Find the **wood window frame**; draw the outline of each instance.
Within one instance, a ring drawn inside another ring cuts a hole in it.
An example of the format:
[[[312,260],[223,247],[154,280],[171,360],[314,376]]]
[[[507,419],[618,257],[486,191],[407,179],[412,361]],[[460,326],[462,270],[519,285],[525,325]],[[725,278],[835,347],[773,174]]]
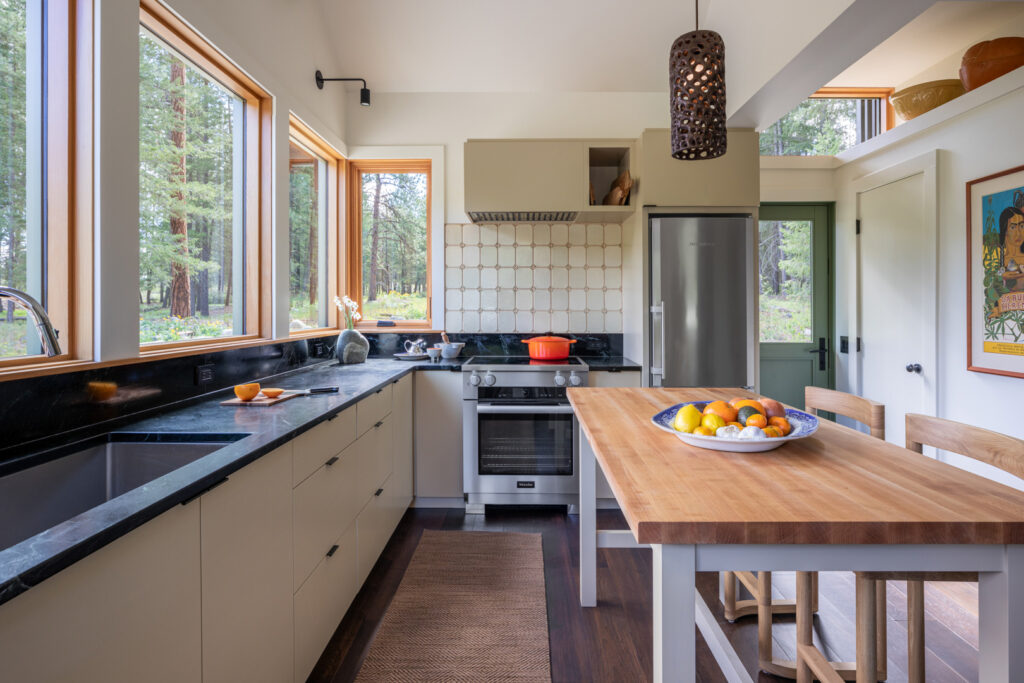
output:
[[[204,39],[170,10],[155,0],[142,0],[140,4],[140,24],[225,88],[242,99],[245,107],[245,210],[245,261],[244,268],[245,296],[244,328],[241,334],[225,338],[208,338],[140,345],[140,357],[148,359],[186,355],[182,350],[198,353],[218,351],[237,346],[247,346],[264,342],[272,337],[272,311],[273,299],[271,287],[263,284],[272,282],[272,267],[273,131],[273,97],[227,57]]]
[[[895,126],[896,120],[895,110],[889,97],[895,92],[895,88],[881,87],[823,87],[811,95],[809,99],[879,99],[883,101],[884,109],[884,130],[889,131]]]
[[[323,294],[327,302],[327,326],[290,332],[290,338],[298,338],[322,336],[325,331],[336,330],[340,328],[342,320],[338,310],[333,303],[334,296],[338,296],[343,284],[342,271],[343,260],[341,220],[345,213],[345,179],[347,171],[347,162],[345,157],[294,114],[289,114],[289,138],[307,149],[326,162],[328,175],[326,184],[328,192],[327,201],[327,243],[325,247],[327,254],[327,290]],[[289,158],[289,170],[292,163]]]
[[[44,303],[53,326],[58,330],[62,353],[55,357],[39,355],[0,359],[0,379],[4,379],[60,372],[66,367],[78,365],[92,354],[92,224],[93,106],[93,13],[91,0],[47,0],[41,11],[45,13],[43,49],[48,67],[42,93],[45,110],[44,149],[45,224]]]
[[[362,174],[367,173],[425,173],[427,178],[426,195],[426,230],[427,258],[426,269],[427,319],[416,321],[394,321],[394,325],[378,326],[377,321],[363,320],[356,325],[357,329],[368,332],[400,332],[404,331],[427,332],[436,331],[433,324],[432,255],[431,239],[432,231],[432,171],[433,161],[429,159],[352,159],[348,160],[347,185],[346,258],[346,288],[349,296],[359,304],[362,312]]]

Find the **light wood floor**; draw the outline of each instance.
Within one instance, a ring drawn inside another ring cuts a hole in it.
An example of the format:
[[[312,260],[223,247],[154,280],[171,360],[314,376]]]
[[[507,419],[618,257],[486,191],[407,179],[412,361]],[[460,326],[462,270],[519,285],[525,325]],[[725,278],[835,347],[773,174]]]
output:
[[[352,682],[424,529],[541,532],[543,539],[553,682],[602,681],[621,683],[652,679],[651,588],[650,550],[600,550],[598,558],[598,608],[584,609],[578,605],[578,517],[554,510],[501,510],[483,515],[465,515],[462,510],[412,509],[406,514],[308,680],[318,683]],[[977,680],[977,591],[973,584],[926,584],[927,680],[937,682]],[[854,586],[852,573],[822,573],[816,637],[832,659],[854,660],[853,604]],[[760,682],[781,680],[757,671],[756,624],[752,617],[730,624],[724,620],[718,597],[717,573],[699,574],[697,586],[754,678]],[[896,582],[889,584],[889,681],[905,681],[906,644],[904,587]],[[775,631],[777,656],[791,659],[796,626],[792,618],[777,617]],[[698,633],[697,681],[716,682],[725,680]],[[773,583],[780,596],[792,597],[795,593],[791,574],[775,573]],[[624,519],[615,511],[600,511],[599,528],[625,528]]]

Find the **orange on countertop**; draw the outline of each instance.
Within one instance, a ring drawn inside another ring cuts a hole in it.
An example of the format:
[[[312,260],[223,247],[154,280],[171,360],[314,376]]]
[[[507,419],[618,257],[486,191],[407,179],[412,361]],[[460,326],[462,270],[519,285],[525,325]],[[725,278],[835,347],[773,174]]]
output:
[[[256,397],[260,392],[261,388],[259,383],[249,383],[234,386],[234,393],[241,401],[250,401]]]
[[[714,414],[722,418],[725,423],[731,422],[737,420],[737,409],[726,402],[721,400],[717,400],[709,403],[703,410],[703,415]]]
[[[271,398],[275,398],[281,395],[284,391],[284,389],[278,388],[263,388],[262,392],[266,397]]]

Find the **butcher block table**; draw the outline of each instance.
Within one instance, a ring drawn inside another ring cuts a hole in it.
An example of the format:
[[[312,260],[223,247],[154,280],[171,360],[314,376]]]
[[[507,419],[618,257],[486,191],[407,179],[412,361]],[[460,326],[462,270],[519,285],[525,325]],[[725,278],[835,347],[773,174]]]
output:
[[[653,550],[654,681],[695,681],[695,628],[699,627],[729,681],[752,680],[695,588],[695,571],[863,570],[979,572],[980,682],[1024,682],[1024,493],[823,419],[816,434],[765,453],[730,453],[693,447],[652,425],[651,416],[677,403],[758,396],[742,389],[570,388],[567,392],[579,424],[580,459],[581,605],[596,606],[596,548],[649,547]],[[629,531],[597,531],[596,522],[595,462],[599,463],[629,525]]]

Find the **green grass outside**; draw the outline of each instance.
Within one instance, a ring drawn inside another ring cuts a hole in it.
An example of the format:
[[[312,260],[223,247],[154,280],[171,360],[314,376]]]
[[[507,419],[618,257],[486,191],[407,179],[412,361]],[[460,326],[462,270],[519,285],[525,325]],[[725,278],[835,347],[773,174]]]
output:
[[[812,339],[811,308],[806,298],[791,298],[770,296],[764,294],[760,295],[760,342],[783,342],[810,343]]]
[[[401,294],[397,292],[390,292],[386,294],[379,295],[377,299],[371,302],[364,296],[362,313],[364,320],[425,320],[428,316],[428,300],[424,294]]]

